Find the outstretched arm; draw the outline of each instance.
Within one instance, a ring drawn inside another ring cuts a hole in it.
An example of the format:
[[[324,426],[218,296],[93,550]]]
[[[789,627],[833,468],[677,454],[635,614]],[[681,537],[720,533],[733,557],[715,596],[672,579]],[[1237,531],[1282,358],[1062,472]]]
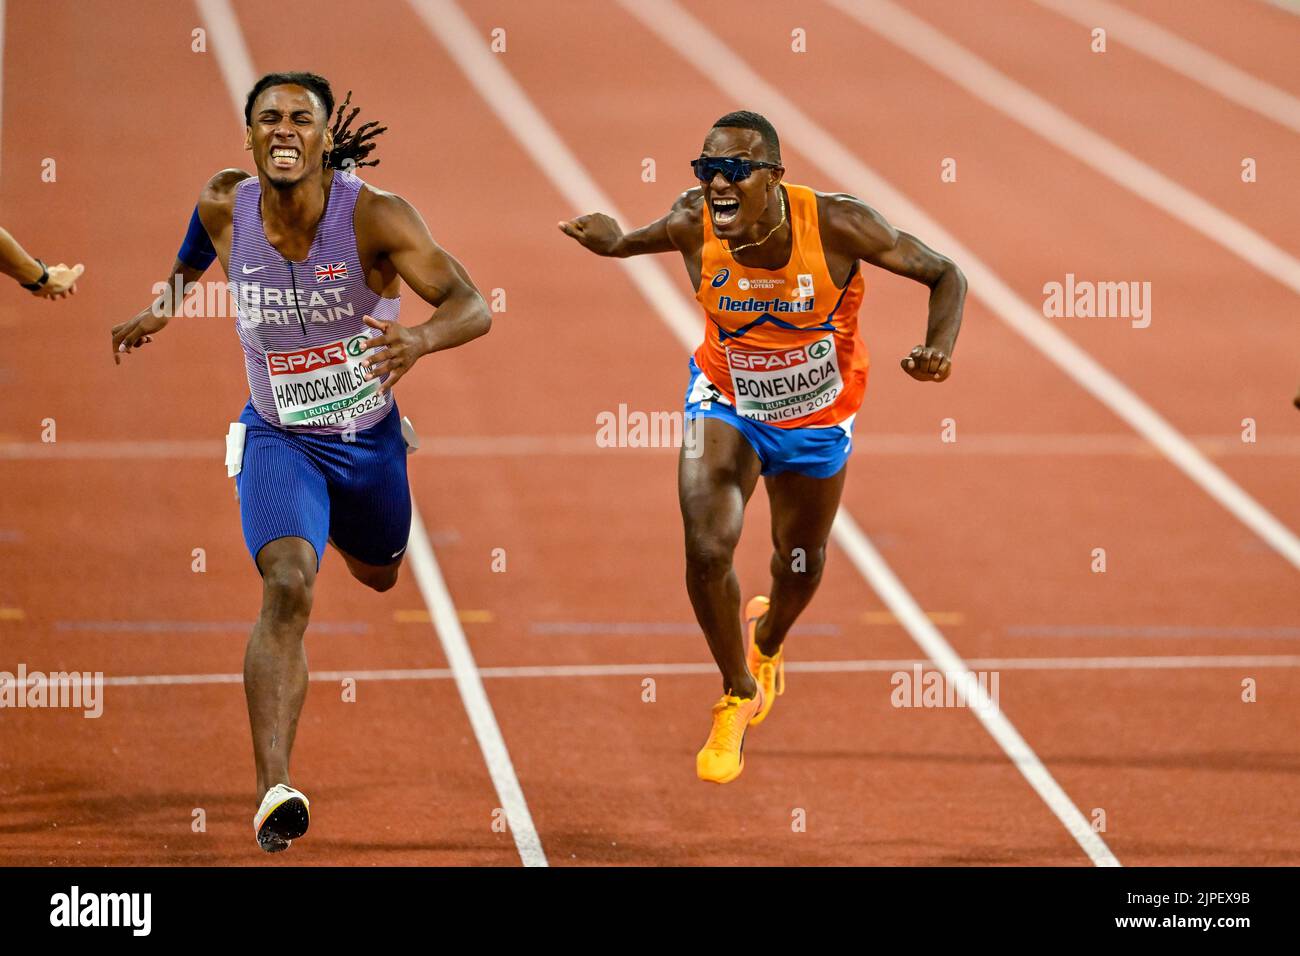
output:
[[[215,174],[205,186],[194,209],[186,235],[167,278],[153,287],[158,293],[154,301],[131,319],[111,328],[112,346],[115,363],[120,365],[122,355],[151,342],[154,335],[161,331],[180,308],[189,289],[200,279],[217,256],[213,237],[227,244],[236,185],[251,174],[237,169],[226,169]]]
[[[393,194],[375,193],[373,201],[373,235],[377,236],[376,247],[380,254],[387,257],[403,281],[418,295],[436,309],[434,315],[421,325],[410,327],[366,317],[366,324],[382,331],[384,335],[372,338],[371,350],[380,349],[370,357],[368,378],[389,375],[380,390],[388,392],[422,355],[460,346],[488,332],[491,326],[491,315],[486,303],[462,265],[435,242],[421,216],[408,202]]]
[[[61,298],[76,293],[76,282],[85,269],[80,263],[70,268],[65,264],[46,266],[27,253],[8,231],[0,227],[0,271],[26,286],[40,282],[43,276],[47,277],[38,289],[31,290],[35,296],[42,298]]]
[[[930,248],[914,236],[895,229],[880,214],[852,196],[835,196],[828,205],[827,218],[832,245],[837,250],[899,275],[915,280],[931,288],[925,345],[914,348],[900,364],[909,375],[921,381],[944,381],[950,374],[951,358],[960,327],[967,284],[964,275],[954,262]]]
[[[598,255],[621,258],[639,255],[685,250],[690,243],[689,223],[698,221],[699,189],[685,191],[665,216],[630,233],[624,234],[616,221],[604,213],[591,213],[557,225],[561,231]]]

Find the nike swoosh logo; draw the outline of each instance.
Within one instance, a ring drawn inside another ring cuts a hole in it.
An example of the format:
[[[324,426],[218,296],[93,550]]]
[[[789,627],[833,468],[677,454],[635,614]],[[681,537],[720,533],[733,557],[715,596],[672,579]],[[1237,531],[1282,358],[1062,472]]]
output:
[[[245,264],[241,267],[244,275],[251,274],[266,268],[265,265],[253,267],[251,268]]]

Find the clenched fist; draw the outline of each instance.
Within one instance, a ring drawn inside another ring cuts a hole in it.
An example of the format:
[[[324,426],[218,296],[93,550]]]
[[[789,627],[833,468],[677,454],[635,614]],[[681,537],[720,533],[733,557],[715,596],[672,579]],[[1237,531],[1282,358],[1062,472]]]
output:
[[[614,218],[602,213],[594,213],[578,217],[570,221],[557,223],[560,229],[585,247],[602,256],[613,255],[624,234]]]
[[[917,345],[900,363],[904,371],[918,381],[933,381],[942,382],[950,376],[951,361],[945,353],[938,349]]]

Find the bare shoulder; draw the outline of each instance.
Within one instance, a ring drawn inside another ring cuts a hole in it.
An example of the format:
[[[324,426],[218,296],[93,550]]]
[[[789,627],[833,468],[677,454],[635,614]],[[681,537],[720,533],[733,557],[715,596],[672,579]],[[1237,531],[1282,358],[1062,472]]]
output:
[[[205,228],[214,237],[220,235],[232,220],[237,186],[241,182],[251,177],[250,173],[241,169],[229,168],[220,171],[211,177],[202,190],[198,203],[199,217]]]
[[[413,206],[398,194],[379,188],[369,183],[362,182],[357,201],[357,206],[365,208],[369,211],[380,215],[405,212],[407,210],[413,210]]]
[[[206,204],[218,205],[233,202],[237,186],[241,182],[251,177],[251,174],[244,170],[233,168],[228,168],[220,171],[213,175],[206,184],[201,194],[200,201]]]
[[[377,188],[368,183],[363,183],[357,199],[355,214],[356,222],[359,227],[378,227],[382,229],[389,229],[420,226],[424,225],[422,216],[412,204],[398,194]]]
[[[702,244],[703,239],[702,213],[704,201],[704,192],[702,187],[693,187],[681,193],[675,201],[667,216],[667,224],[669,235],[679,248]]]
[[[704,200],[704,192],[703,187],[692,187],[681,193],[673,203],[669,216],[683,220],[700,216]]]
[[[846,193],[820,193],[816,193],[821,234],[824,242],[833,248],[858,251],[864,246],[891,247],[897,240],[897,232],[881,214],[857,197]]]

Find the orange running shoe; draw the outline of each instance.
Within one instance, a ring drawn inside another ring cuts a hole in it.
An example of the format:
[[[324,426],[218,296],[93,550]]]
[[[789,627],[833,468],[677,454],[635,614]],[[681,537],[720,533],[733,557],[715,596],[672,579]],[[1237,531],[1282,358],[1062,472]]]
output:
[[[744,767],[743,746],[746,730],[753,716],[762,706],[763,694],[761,686],[754,698],[740,698],[725,693],[712,708],[713,724],[708,740],[697,756],[697,774],[701,780],[722,784],[730,782],[739,776]]]
[[[784,693],[785,686],[784,675],[783,647],[771,656],[764,655],[758,648],[756,642],[756,630],[758,622],[768,611],[771,603],[766,596],[756,596],[747,603],[745,613],[748,631],[748,649],[747,658],[748,668],[760,686],[764,702],[749,722],[753,725],[761,724],[771,710],[776,698]]]

